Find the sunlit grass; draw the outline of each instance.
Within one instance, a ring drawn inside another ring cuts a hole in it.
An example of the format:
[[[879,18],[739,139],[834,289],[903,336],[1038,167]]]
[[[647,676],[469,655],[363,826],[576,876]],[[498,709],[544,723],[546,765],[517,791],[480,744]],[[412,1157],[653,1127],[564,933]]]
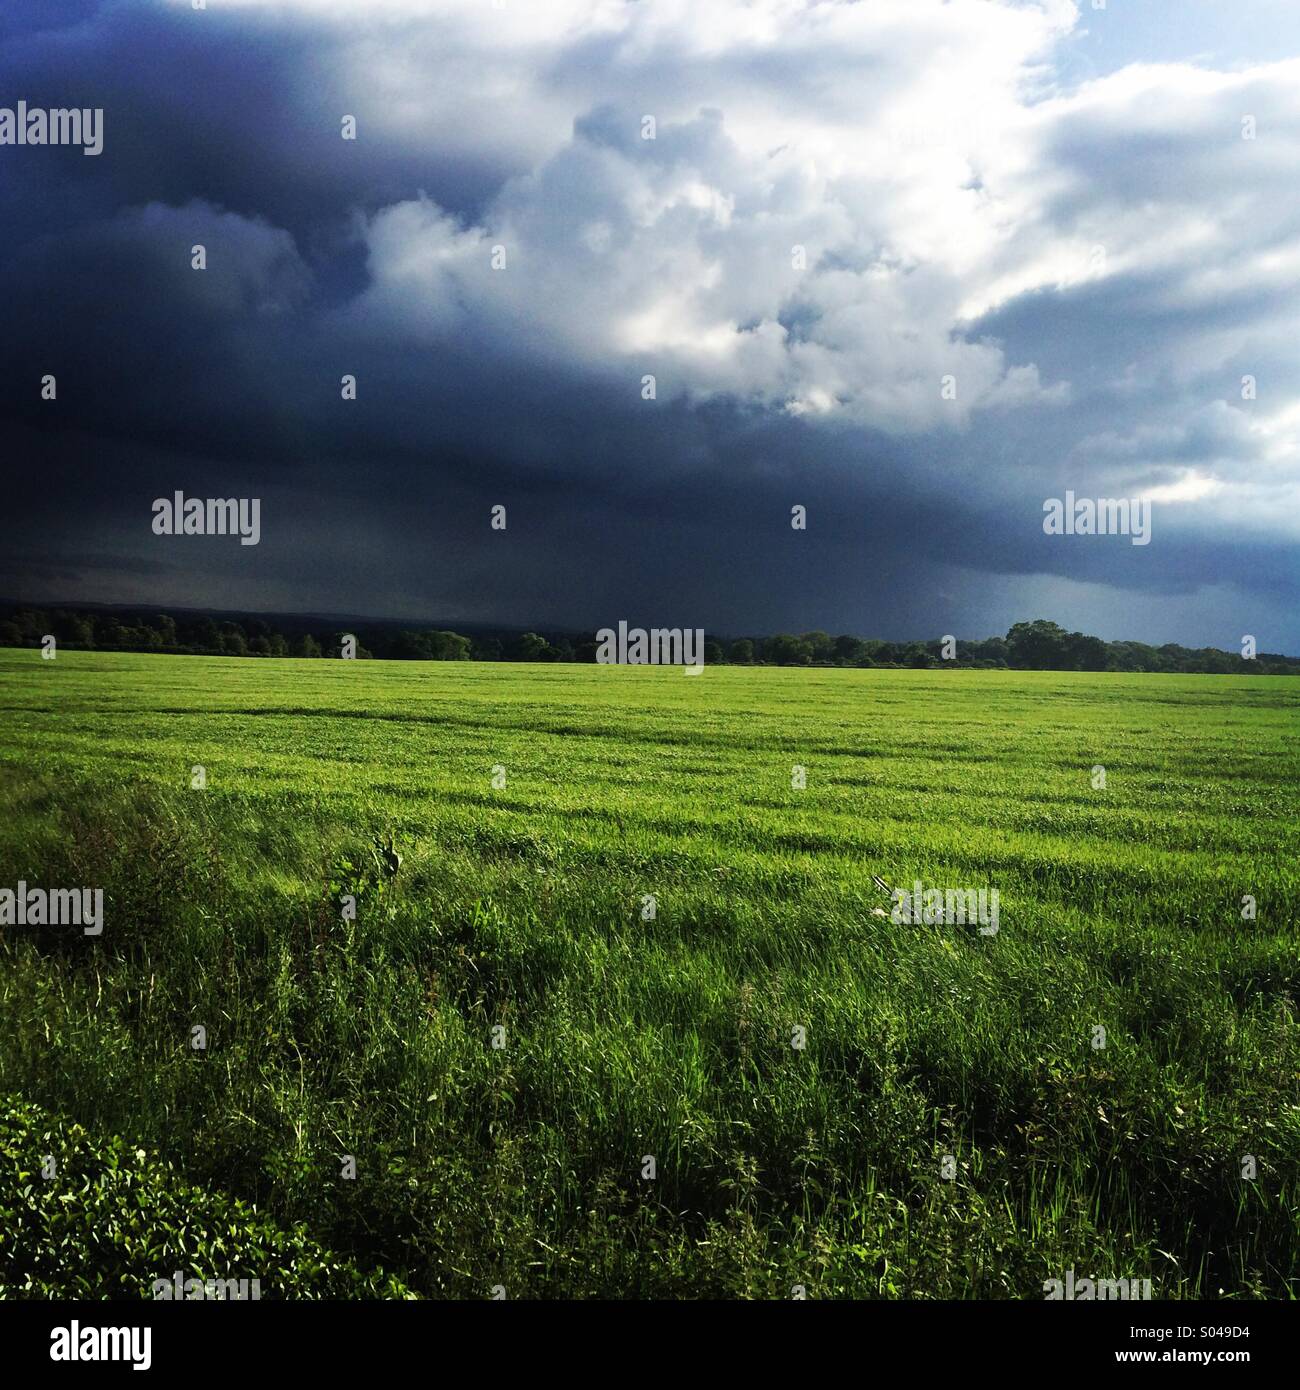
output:
[[[1,881],[106,888],[104,936],[0,928],[0,1084],[88,1126],[157,1148],[198,1184],[255,1201],[365,1267],[383,1266],[426,1294],[757,1296],[1024,1296],[1065,1273],[1152,1278],[1159,1296],[1288,1294],[1300,1255],[1300,1059],[1295,1012],[1300,936],[1300,685],[1282,678],[715,668],[696,678],[657,668],[248,660],[0,651]],[[882,919],[872,873],[896,882],[999,890],[997,937]],[[403,863],[390,878],[372,853],[391,834]],[[194,1022],[209,1028],[206,1056],[187,1047]],[[358,896],[358,920],[343,921],[337,899]],[[356,1155],[357,1180],[340,1178],[342,1155]],[[207,790],[189,790],[193,765],[206,768]]]

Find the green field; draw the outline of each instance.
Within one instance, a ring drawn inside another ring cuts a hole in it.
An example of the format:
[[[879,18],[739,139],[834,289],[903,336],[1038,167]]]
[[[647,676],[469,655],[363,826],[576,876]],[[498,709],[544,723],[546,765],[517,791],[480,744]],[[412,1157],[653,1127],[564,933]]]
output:
[[[472,1297],[792,1297],[1039,1297],[1051,1277],[1151,1278],[1156,1296],[1294,1297],[1300,1264],[1300,681],[1272,678],[996,672],[709,668],[699,679],[661,668],[194,658],[0,650],[0,885],[102,886],[106,927],[97,939],[65,927],[0,926],[0,1165],[0,1284],[12,1292],[141,1292],[173,1271],[263,1277],[264,1296],[350,1290]],[[999,932],[891,922],[871,874],[902,884],[999,890]],[[58,1176],[39,1177],[43,1154],[59,1153]]]

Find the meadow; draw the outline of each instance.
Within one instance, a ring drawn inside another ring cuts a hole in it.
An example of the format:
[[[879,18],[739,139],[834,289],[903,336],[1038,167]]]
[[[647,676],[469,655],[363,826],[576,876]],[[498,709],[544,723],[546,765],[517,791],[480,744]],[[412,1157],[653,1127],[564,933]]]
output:
[[[154,1278],[258,1276],[270,1296],[585,1297],[1040,1298],[1047,1279],[1149,1277],[1157,1297],[1295,1297],[1300,1259],[1300,682],[1282,677],[710,667],[697,679],[675,669],[450,662],[225,659],[0,649],[0,883],[104,888],[104,932],[0,925],[0,1290],[143,1296]],[[872,878],[999,891],[999,931],[893,922]]]

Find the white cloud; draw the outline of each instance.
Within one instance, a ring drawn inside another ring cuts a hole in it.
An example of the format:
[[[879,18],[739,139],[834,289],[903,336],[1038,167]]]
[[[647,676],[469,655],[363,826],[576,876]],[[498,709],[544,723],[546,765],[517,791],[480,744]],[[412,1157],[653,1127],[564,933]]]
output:
[[[345,314],[389,341],[470,345],[604,377],[635,394],[645,372],[657,375],[660,399],[730,397],[830,427],[869,427],[899,436],[1000,429],[1017,414],[1052,415],[1054,461],[1126,469],[1128,481],[1190,504],[1227,505],[1266,464],[1270,479],[1295,476],[1294,432],[1213,417],[1243,372],[1285,380],[1300,363],[1290,340],[1300,259],[1300,60],[1224,71],[1185,63],[1136,65],[1074,88],[1058,87],[1052,62],[1081,19],[1069,0],[875,0],[857,5],[834,0],[556,0],[545,5],[469,0],[285,0],[272,7],[228,0],[266,24],[306,18],[331,35],[330,72],[355,99],[362,137],[449,154],[509,171],[471,226],[424,196],[408,196],[360,220],[371,284]],[[984,331],[980,319],[1024,307],[1070,345],[1048,359],[1021,334]],[[1097,430],[1098,391],[1123,412],[1109,440]],[[505,246],[507,269],[490,269],[493,246]],[[655,116],[657,139],[640,138],[645,115]],[[956,400],[944,400],[940,381],[955,377]],[[1255,117],[1255,140],[1242,140],[1244,117]]]
[[[1166,503],[1195,502],[1214,495],[1222,490],[1223,485],[1219,480],[1192,470],[1187,470],[1176,482],[1148,488],[1138,495],[1142,498],[1151,502]]]

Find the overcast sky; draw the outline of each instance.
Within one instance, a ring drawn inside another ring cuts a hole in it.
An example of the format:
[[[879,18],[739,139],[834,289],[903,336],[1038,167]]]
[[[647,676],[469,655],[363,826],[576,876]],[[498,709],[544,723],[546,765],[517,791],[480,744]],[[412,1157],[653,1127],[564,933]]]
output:
[[[1300,8],[1291,1],[1018,0],[214,0],[8,0],[0,15],[0,107],[103,107],[104,151],[0,145],[0,397],[6,512],[0,598],[202,606],[579,628],[637,621],[727,633],[818,628],[889,637],[986,636],[1034,616],[1113,637],[1300,652]],[[260,497],[261,541],[153,535],[154,498]],[[1070,490],[1082,498],[1152,498],[1152,538],[1044,535],[1043,502]]]

